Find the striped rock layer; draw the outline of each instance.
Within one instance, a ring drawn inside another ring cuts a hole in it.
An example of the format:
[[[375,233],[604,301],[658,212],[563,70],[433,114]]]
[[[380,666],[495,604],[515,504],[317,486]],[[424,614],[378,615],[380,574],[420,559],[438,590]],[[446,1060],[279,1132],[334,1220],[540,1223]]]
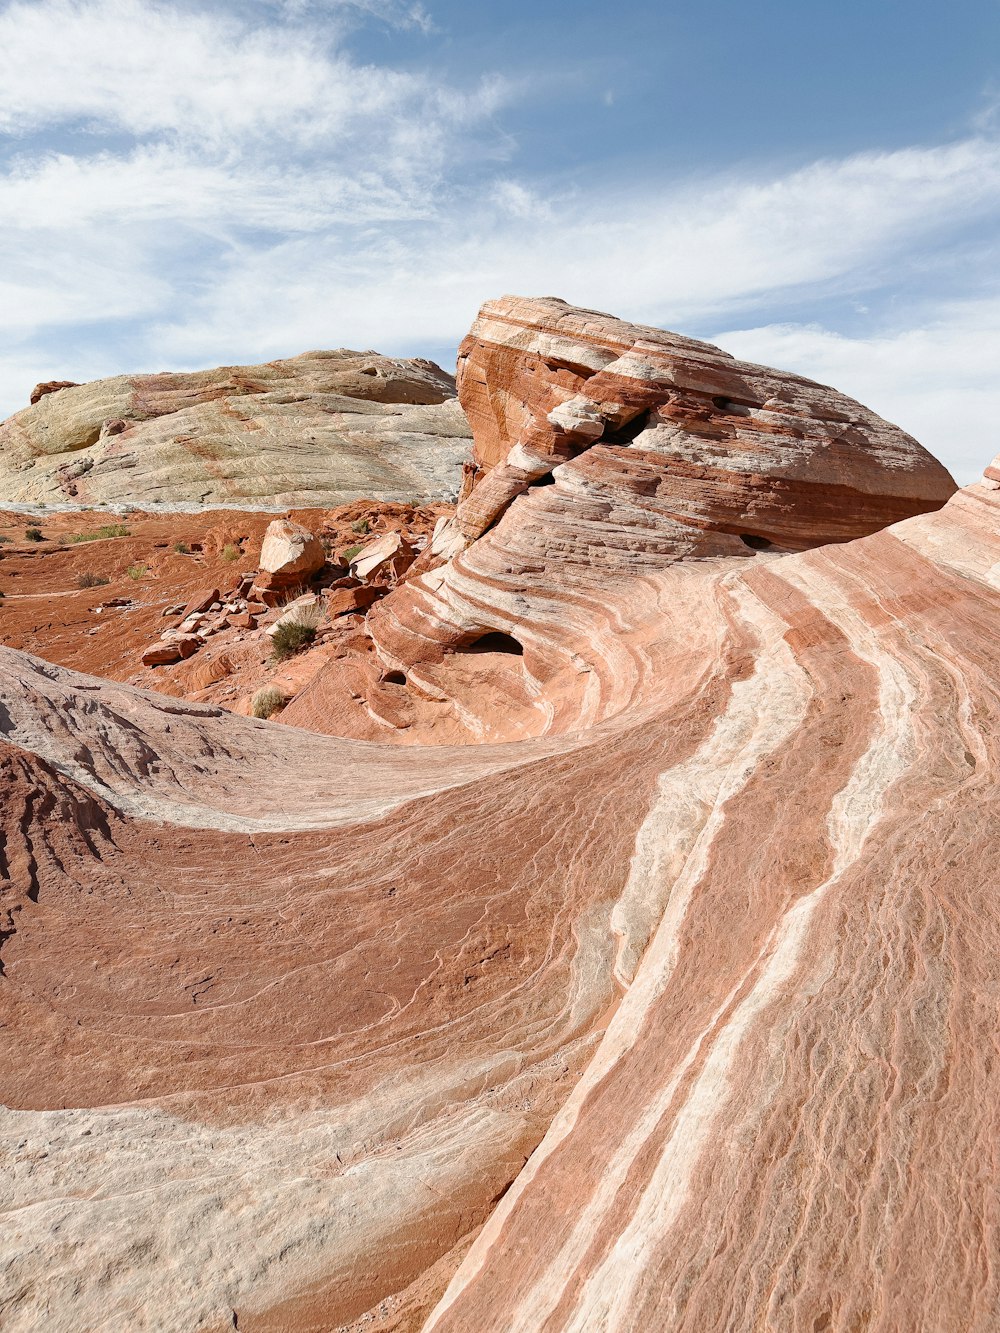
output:
[[[469,430],[456,399],[453,379],[430,361],[390,359],[371,352],[315,351],[257,366],[224,367],[191,373],[121,376],[78,386],[60,382],[38,386],[34,403],[0,424],[0,504],[230,505],[253,503],[283,506],[336,505],[363,495],[389,500],[451,497],[455,475],[469,451]]]
[[[856,539],[785,554],[762,548],[668,561],[585,510],[533,571],[500,555],[501,529],[540,527],[531,491],[510,503],[497,527],[440,567],[471,603],[523,599],[521,655],[494,639],[477,655],[487,675],[502,657],[509,678],[507,738],[475,745],[381,745],[265,723],[111,684],[0,649],[1,1007],[6,1057],[0,1066],[4,1328],[255,1329],[614,1330],[995,1328],[1000,1296],[995,1037],[1000,929],[995,889],[1000,741],[995,641],[1000,599],[1000,486],[989,480],[957,493],[941,508]]]

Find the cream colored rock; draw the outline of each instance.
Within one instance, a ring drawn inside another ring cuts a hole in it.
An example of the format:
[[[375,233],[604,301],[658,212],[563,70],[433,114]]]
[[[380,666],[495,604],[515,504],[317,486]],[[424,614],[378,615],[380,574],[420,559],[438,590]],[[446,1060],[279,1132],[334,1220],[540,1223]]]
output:
[[[227,367],[187,374],[123,376],[82,385],[53,383],[36,387],[34,404],[0,424],[0,503],[239,504],[247,501],[280,506],[335,505],[360,496],[398,500],[454,497],[468,453],[470,432],[455,397],[454,380],[432,363],[341,350],[313,353],[256,366]]]
[[[268,574],[290,579],[306,579],[322,568],[325,560],[324,548],[318,537],[303,526],[288,519],[278,519],[269,524],[263,540],[259,560],[259,569]]]
[[[361,581],[367,581],[377,576],[382,576],[396,579],[412,564],[416,553],[398,532],[390,532],[365,545],[350,561],[350,572]]]

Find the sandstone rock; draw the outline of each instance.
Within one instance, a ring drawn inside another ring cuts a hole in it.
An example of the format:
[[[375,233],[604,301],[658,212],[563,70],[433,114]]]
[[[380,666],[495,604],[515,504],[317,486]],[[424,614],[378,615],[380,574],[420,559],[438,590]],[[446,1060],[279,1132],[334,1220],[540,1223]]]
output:
[[[212,604],[218,601],[220,591],[216,588],[209,592],[199,594],[190,600],[183,608],[181,612],[182,619],[186,620],[190,617],[206,612]]]
[[[204,641],[203,636],[183,627],[166,630],[161,636],[161,643],[179,645],[181,657],[185,658],[197,651]]]
[[[668,513],[679,523],[686,554],[706,524],[713,534],[705,553],[720,549],[719,533],[752,537],[791,550],[857,537],[942,503],[955,489],[949,474],[910,437],[846,396],[800,377],[740,362],[709,344],[566,305],[560,300],[507,297],[485,304],[459,352],[458,391],[474,432],[478,482],[460,505],[457,524],[468,540],[481,535],[517,497],[564,464],[569,478],[599,505],[606,490],[625,491],[636,508]]]
[[[267,529],[260,553],[259,566],[262,573],[298,581],[309,578],[323,567],[325,554],[321,541],[307,529],[287,519],[280,519],[272,522]]]
[[[327,615],[332,619],[338,616],[365,609],[372,605],[386,590],[375,586],[359,586],[352,588],[341,588],[329,590],[325,593],[325,604]]]
[[[450,376],[429,362],[397,360],[366,352],[315,352],[258,366],[222,368],[188,374],[123,376],[78,386],[55,382],[35,388],[31,406],[0,424],[0,503],[72,502],[238,504],[243,500],[285,505],[338,504],[362,495],[403,500],[411,496],[450,498],[456,493],[470,436]]]
[[[365,545],[350,561],[350,572],[355,578],[365,581],[375,578],[397,580],[414,561],[416,553],[412,545],[406,542],[398,532],[390,532]]]
[[[75,382],[65,381],[50,381],[37,384],[31,392],[30,403],[34,405],[47,395],[63,389],[79,387]]]
[[[817,385],[726,362],[696,343],[682,355],[579,310],[539,328],[522,308],[468,353],[485,428],[482,466],[464,509],[498,472],[492,527],[473,537],[475,510],[435,535],[438,562],[393,588],[368,614],[372,637],[347,656],[326,645],[294,660],[277,683],[293,697],[276,725],[86,677],[0,647],[0,833],[10,876],[0,881],[1,1155],[12,1163],[0,1305],[9,1328],[250,1325],[263,1328],[422,1327],[437,1333],[736,1328],[989,1329],[999,1302],[996,1126],[1000,1089],[992,1009],[1000,931],[995,885],[1000,799],[996,623],[1000,594],[1000,490],[970,486],[939,509],[845,541],[894,507],[930,510],[952,488],[916,443],[883,423]],[[590,385],[626,344],[643,363],[636,393]],[[772,375],[789,395],[769,432],[751,393]],[[631,440],[627,412],[669,379],[678,385]]]
[[[159,641],[147,647],[142,654],[141,660],[144,666],[155,666],[168,664],[191,657],[202,646],[202,640],[195,635],[168,630]]]

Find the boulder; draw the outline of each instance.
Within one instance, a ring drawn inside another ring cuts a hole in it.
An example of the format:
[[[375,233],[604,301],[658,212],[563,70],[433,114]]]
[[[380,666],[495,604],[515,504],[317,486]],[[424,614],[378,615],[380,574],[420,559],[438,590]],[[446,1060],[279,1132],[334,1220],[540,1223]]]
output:
[[[202,640],[193,634],[182,634],[176,631],[167,631],[165,636],[159,641],[151,645],[143,652],[141,660],[144,666],[155,666],[173,663],[192,656],[202,645]]]
[[[325,562],[325,550],[319,538],[303,526],[289,519],[277,519],[269,525],[264,536],[259,561],[259,571],[254,584],[254,592],[260,599],[273,605],[278,594],[289,589],[301,586],[322,569]]]
[[[350,573],[359,580],[366,581],[377,578],[394,582],[408,569],[416,557],[416,551],[399,532],[392,531],[381,536],[363,547],[350,561]]]
[[[325,597],[327,614],[331,619],[351,612],[366,609],[388,590],[381,587],[360,585],[353,588],[340,588],[327,591]]]

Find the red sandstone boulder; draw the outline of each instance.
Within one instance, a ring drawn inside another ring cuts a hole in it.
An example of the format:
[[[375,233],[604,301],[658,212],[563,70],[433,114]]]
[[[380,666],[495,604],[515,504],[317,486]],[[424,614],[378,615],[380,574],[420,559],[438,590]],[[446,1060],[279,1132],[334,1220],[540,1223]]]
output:
[[[52,381],[38,383],[32,391],[30,397],[30,403],[34,405],[47,395],[66,388],[79,387],[78,382],[64,381]]]
[[[165,636],[158,642],[151,645],[143,652],[141,660],[144,666],[154,666],[170,664],[190,657],[202,646],[202,640],[194,634],[184,634],[174,631],[167,631],[169,638]]]

